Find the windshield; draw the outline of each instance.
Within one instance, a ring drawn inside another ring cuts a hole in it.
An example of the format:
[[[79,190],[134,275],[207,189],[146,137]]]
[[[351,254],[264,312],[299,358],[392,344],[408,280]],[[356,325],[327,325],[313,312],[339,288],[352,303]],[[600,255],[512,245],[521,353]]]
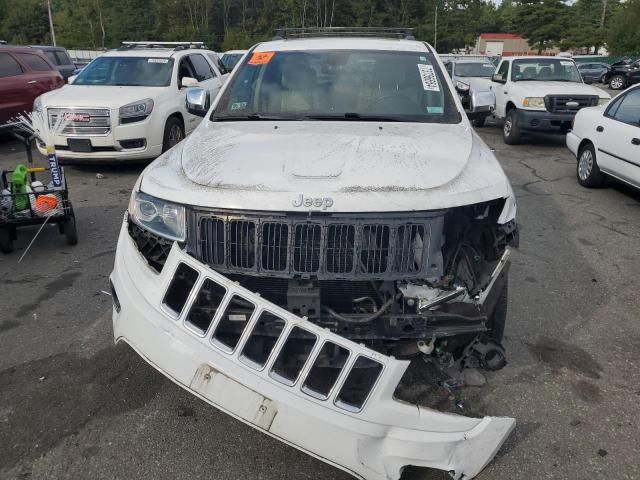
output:
[[[495,66],[490,63],[456,63],[454,72],[456,76],[461,77],[492,77],[495,71]]]
[[[221,57],[221,61],[225,67],[229,72],[233,70],[237,63],[241,60],[244,55],[243,53],[227,54],[226,53]]]
[[[135,57],[99,57],[86,66],[74,81],[72,85],[101,85],[158,87],[170,85],[173,63],[173,59],[165,58]]]
[[[257,52],[247,56],[213,113],[212,120],[267,119],[313,120],[331,120],[335,119],[459,123],[460,117],[441,71],[432,55],[426,52],[401,52],[333,50],[329,51],[313,51]]]
[[[548,59],[532,59],[514,60],[511,77],[512,81],[561,81],[582,83],[582,78],[578,70],[574,61],[554,58]]]

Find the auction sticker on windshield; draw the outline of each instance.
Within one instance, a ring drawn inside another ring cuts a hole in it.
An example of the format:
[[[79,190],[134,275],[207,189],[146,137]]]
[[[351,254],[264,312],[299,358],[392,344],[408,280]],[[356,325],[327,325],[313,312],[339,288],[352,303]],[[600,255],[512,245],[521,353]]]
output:
[[[424,90],[429,91],[434,91],[439,92],[440,90],[436,74],[432,65],[418,64],[418,67]]]
[[[248,63],[250,65],[264,65],[269,63],[275,54],[275,52],[255,52],[252,56]]]
[[[168,63],[169,60],[165,58],[150,58],[146,60],[149,63],[157,63],[164,64]]]

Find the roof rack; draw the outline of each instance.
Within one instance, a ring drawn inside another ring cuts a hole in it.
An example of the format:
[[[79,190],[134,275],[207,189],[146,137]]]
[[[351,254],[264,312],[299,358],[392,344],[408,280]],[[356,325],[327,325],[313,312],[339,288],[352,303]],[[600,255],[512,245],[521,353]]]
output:
[[[125,50],[138,48],[141,49],[150,49],[157,48],[178,50],[195,49],[207,49],[206,45],[202,42],[163,42],[147,41],[139,42],[128,41],[122,42],[122,46],[117,49],[120,50]]]
[[[397,28],[375,27],[327,27],[323,28],[307,27],[301,28],[281,28],[276,30],[273,40],[283,40],[289,38],[335,37],[353,37],[392,38],[410,40],[415,40],[413,33],[413,28],[405,28],[401,27]]]

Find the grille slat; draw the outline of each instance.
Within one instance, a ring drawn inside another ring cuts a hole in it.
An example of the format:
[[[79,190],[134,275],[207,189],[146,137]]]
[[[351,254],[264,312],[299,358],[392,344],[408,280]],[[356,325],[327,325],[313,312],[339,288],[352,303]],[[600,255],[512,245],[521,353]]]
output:
[[[237,218],[194,212],[195,235],[190,240],[190,252],[197,258],[221,272],[244,272],[251,271],[263,276],[280,277],[310,276],[320,279],[336,279],[359,278],[365,279],[418,278],[427,276],[430,251],[430,222],[442,222],[442,216],[425,217],[421,221],[393,219],[370,220],[359,218],[350,219],[329,217],[305,221],[296,216],[276,217],[261,217],[257,215]]]
[[[89,116],[88,121],[70,121],[64,128],[61,133],[62,135],[75,136],[100,136],[108,134],[111,130],[111,115],[109,109],[73,108],[69,109],[63,108],[49,108],[47,111],[49,126],[53,127],[60,115],[70,114],[85,115]]]

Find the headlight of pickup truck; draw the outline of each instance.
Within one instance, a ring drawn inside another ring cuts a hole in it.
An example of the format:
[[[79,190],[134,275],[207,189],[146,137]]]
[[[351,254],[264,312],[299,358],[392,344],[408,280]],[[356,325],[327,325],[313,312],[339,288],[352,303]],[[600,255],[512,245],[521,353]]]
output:
[[[546,109],[545,105],[544,98],[540,97],[527,97],[523,99],[522,106],[524,107],[531,108],[535,108]]]
[[[600,106],[608,104],[610,101],[610,99],[608,98],[599,98],[599,100],[598,105]]]
[[[132,123],[146,119],[152,112],[154,104],[153,100],[149,98],[125,105],[119,108],[119,123],[121,124]]]
[[[142,192],[134,192],[131,198],[129,206],[129,213],[132,220],[141,227],[151,232],[168,239],[181,242],[186,240],[185,219],[185,207],[148,195]]]

